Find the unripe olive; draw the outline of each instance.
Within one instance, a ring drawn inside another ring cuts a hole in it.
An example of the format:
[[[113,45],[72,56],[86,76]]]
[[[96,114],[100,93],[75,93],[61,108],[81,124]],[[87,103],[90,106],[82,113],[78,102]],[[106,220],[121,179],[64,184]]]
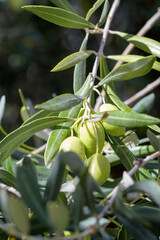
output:
[[[125,131],[125,127],[121,126],[118,126],[106,123],[107,122],[102,122],[104,128],[106,132],[110,134],[110,135],[117,136],[124,135]],[[118,110],[118,108],[112,104],[108,103],[104,104],[102,104],[99,109],[98,112],[102,112],[109,111]]]
[[[104,145],[105,137],[104,129],[101,123],[97,122],[97,123],[88,122],[82,125],[82,123],[79,128],[79,137],[83,144],[84,144],[85,148],[86,156],[89,157],[95,153],[98,152],[100,153],[102,150]]]
[[[100,185],[106,182],[110,174],[110,164],[107,158],[101,154],[96,153],[89,158],[86,163],[86,166],[88,166],[88,170],[91,175]]]
[[[66,138],[62,143],[61,142],[60,149],[58,150],[63,150],[64,152],[71,151],[77,154],[82,160],[83,162],[85,159],[85,147],[79,138],[73,136],[71,137]]]

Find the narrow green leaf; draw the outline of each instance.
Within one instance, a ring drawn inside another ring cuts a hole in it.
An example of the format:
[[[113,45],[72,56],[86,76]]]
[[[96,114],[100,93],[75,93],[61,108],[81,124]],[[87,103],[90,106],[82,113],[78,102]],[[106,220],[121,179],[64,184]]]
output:
[[[134,55],[110,55],[108,56],[107,57],[107,58],[119,61],[128,62],[133,62],[138,60],[141,59],[145,58],[144,56]],[[154,65],[151,67],[155,70],[160,71],[160,62],[156,61],[152,64]]]
[[[93,6],[88,12],[86,16],[86,20],[88,21],[95,11],[103,4],[104,0],[97,0],[94,4]]]
[[[0,178],[8,185],[16,189],[17,188],[16,183],[16,177],[15,179],[14,175],[7,171],[3,169],[0,169]]]
[[[152,131],[148,130],[147,133],[147,135],[149,139],[152,146],[154,147],[155,151],[160,151],[160,140]]]
[[[58,150],[63,140],[66,138],[70,131],[70,127],[73,123],[73,121],[65,123],[62,124],[59,124],[55,127],[54,128],[51,132],[48,139],[47,144],[45,151],[44,157],[46,165],[47,164],[51,161],[51,160],[55,154]],[[64,111],[59,114],[59,117],[72,118],[76,118],[82,106],[82,104],[80,104],[76,106],[70,109],[71,110]]]
[[[86,79],[86,80],[82,86],[77,92],[76,95],[81,97],[81,96],[85,98],[87,97],[89,92],[91,79],[91,74],[89,74],[87,78]]]
[[[97,86],[102,86],[103,84],[107,84],[111,82],[114,82],[127,80],[143,76],[148,73],[151,69],[155,61],[155,57],[154,56],[150,56],[142,59],[137,60],[137,61],[121,65],[110,72],[105,78],[101,80]]]
[[[110,31],[111,34],[114,34],[118,35],[123,38],[129,42],[133,44],[137,47],[148,53],[152,54],[158,57],[160,57],[160,43],[152,39],[146,37],[133,35],[127,33],[116,31]]]
[[[154,224],[159,224],[160,220],[160,209],[155,207],[143,206],[139,206],[134,207],[134,209],[141,219],[146,222],[150,222]]]
[[[77,92],[82,86],[85,81],[86,77],[86,60],[84,60],[80,62],[75,65],[74,72],[73,88],[75,95]],[[82,43],[79,51],[85,51],[87,48],[88,39],[89,35],[87,32],[86,35]]]
[[[0,126],[1,124],[4,113],[6,100],[5,96],[2,96],[0,100]]]
[[[39,111],[33,115],[22,124],[23,127],[25,125],[32,122],[33,121],[41,119],[45,117],[49,117],[58,116],[58,112],[54,112],[45,110],[41,110]]]
[[[57,199],[60,189],[61,185],[63,181],[64,172],[65,168],[65,164],[62,162],[61,157],[64,154],[61,152],[56,155],[54,162],[52,166],[52,169],[48,179],[45,191],[44,197],[44,201],[46,202],[51,201],[55,201]]]
[[[160,133],[160,127],[156,125],[148,125],[148,127],[156,132]]]
[[[153,93],[150,94],[144,97],[134,105],[132,109],[133,109],[133,111],[141,113],[146,113],[150,112],[150,111],[152,108],[155,101],[155,94]]]
[[[109,1],[107,0],[105,0],[104,6],[102,12],[101,16],[97,24],[98,27],[102,26],[103,24],[106,20],[109,8]]]
[[[18,187],[24,201],[27,205],[34,213],[37,217],[42,222],[48,227],[50,227],[50,225],[47,218],[46,212],[43,205],[43,201],[41,196],[36,178],[31,171],[24,166],[20,166],[22,167],[18,167],[17,172],[17,177]]]
[[[119,194],[116,197],[115,203],[114,206],[114,210],[119,220],[124,226],[128,232],[132,235],[135,240],[140,240],[138,239],[144,240],[148,239],[152,240],[156,240],[156,239],[150,231],[144,226],[142,221],[138,218],[138,216],[134,210],[129,206],[123,202],[122,197],[119,192]]]
[[[41,104],[36,105],[36,108],[43,109],[55,112],[58,111],[58,112],[70,109],[76,105],[77,105],[83,101],[84,99],[85,98],[74,96],[76,95],[70,94],[63,94],[61,95],[60,95],[50,100],[48,100],[48,101]]]
[[[132,112],[133,110],[122,101],[120,99],[115,93],[110,86],[107,86],[107,90],[106,90],[109,97],[116,106],[123,111]]]
[[[24,9],[31,12],[45,20],[63,27],[74,28],[79,29],[92,28],[96,27],[91,23],[87,21],[82,17],[75,13],[68,11],[64,9],[56,8],[52,7],[40,6],[29,5],[27,6],[23,6]]]
[[[158,183],[154,181],[148,180],[144,181],[142,181],[136,182],[136,183],[125,190],[124,193],[126,193],[138,191],[149,194],[151,199],[159,206],[160,206],[160,187]]]
[[[141,113],[122,111],[119,110],[115,111],[107,111],[107,112],[109,116],[105,119],[102,121],[118,126],[131,127],[140,127],[149,125],[156,124],[160,123],[160,119],[150,116],[146,114],[141,114]],[[104,113],[97,113],[99,114],[94,114],[92,115],[93,119],[90,120],[91,122],[100,121]]]
[[[51,2],[56,6],[60,8],[62,8],[71,12],[76,13],[76,12],[72,6],[69,2],[68,0],[50,0],[50,2]]]
[[[44,117],[46,118],[39,119],[22,126],[17,129],[9,134],[0,142],[1,162],[5,160],[8,157],[23,143],[31,137],[37,132],[49,127],[51,127],[59,123],[68,122],[72,120],[68,118],[52,117]]]
[[[135,156],[133,154],[125,144],[117,137],[115,137],[107,135],[107,139],[109,142],[111,146],[115,152],[116,154],[119,158],[122,164],[123,164],[127,171],[131,170],[133,167],[133,161],[135,160]],[[137,180],[138,180],[138,173],[134,174],[134,179]]]
[[[51,71],[51,72],[55,72],[64,70],[76,65],[78,63],[84,60],[90,56],[90,55],[94,53],[94,51],[90,50],[84,50],[86,51],[82,51],[76,52],[70,55],[65,58],[54,67]]]
[[[30,228],[29,218],[28,215],[27,208],[24,203],[21,199],[12,194],[8,194],[8,212],[10,216],[10,217],[18,230],[24,234],[29,234]]]

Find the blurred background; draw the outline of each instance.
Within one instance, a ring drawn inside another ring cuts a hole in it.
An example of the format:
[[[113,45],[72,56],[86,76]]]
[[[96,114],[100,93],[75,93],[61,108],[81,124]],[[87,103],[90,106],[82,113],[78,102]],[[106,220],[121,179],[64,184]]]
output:
[[[18,89],[21,89],[25,97],[30,99],[34,105],[40,103],[49,99],[56,95],[68,92],[72,92],[73,68],[62,72],[52,73],[50,71],[58,62],[66,56],[76,51],[78,51],[84,36],[84,30],[69,29],[57,26],[45,21],[22,9],[21,6],[33,4],[53,6],[52,3],[47,0],[0,0],[0,97],[5,94],[6,98],[6,106],[5,115],[3,121],[3,125],[8,132],[16,128],[22,123],[19,112],[22,104],[19,96]],[[123,0],[112,22],[111,29],[136,34],[139,30],[152,15],[156,13],[158,7],[160,7],[160,0]],[[118,83],[116,86],[119,96],[124,100],[131,96],[159,77],[158,72],[152,70],[148,75],[137,80],[132,80]],[[105,54],[121,54],[124,49],[127,45],[125,41],[115,36],[109,36],[105,49]],[[69,0],[80,15],[84,16],[88,10],[96,0]],[[147,34],[146,36],[154,39],[160,42],[160,19]],[[151,115],[158,116],[159,112],[159,105],[160,99],[158,87],[154,92],[156,97],[155,104],[151,112]],[[88,45],[88,49],[92,49],[97,50],[100,42],[100,36],[91,36]],[[95,24],[101,12],[99,10],[91,19]],[[94,58],[88,59],[88,71],[91,71]],[[132,53],[137,54],[146,54],[135,48]],[[108,61],[110,71],[116,62]]]

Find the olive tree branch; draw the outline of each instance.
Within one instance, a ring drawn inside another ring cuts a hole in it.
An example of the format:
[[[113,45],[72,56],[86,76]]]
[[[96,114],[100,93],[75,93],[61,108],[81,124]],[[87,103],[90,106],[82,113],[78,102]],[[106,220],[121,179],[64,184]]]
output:
[[[139,31],[136,35],[143,36],[150,30],[160,17],[160,8],[158,8],[157,12],[151,17]],[[123,51],[122,55],[124,55],[128,54],[133,50],[134,46],[133,44],[128,44],[128,45],[124,51]],[[102,103],[102,101],[101,97],[98,97],[96,101],[96,103],[94,109],[96,111],[97,111],[99,107]],[[115,65],[114,68],[115,68],[122,64],[122,61],[118,61]],[[105,94],[105,92],[106,91],[102,90],[101,94],[104,98]]]
[[[145,95],[150,92],[157,87],[160,86],[160,77],[158,78],[154,81],[146,86],[145,88],[138,92],[134,95],[128,99],[124,102],[126,105],[129,105],[134,102],[141,98]]]
[[[90,88],[88,96],[88,100],[87,98],[89,105],[91,102],[91,98],[94,85],[97,74],[98,69],[100,61],[101,55],[102,57],[104,47],[107,39],[111,23],[114,15],[119,5],[120,1],[121,0],[114,0],[114,1],[109,12],[105,25],[103,31],[102,38],[101,40],[99,49],[93,66],[91,76]],[[87,111],[85,111],[84,116],[84,121],[87,115]]]

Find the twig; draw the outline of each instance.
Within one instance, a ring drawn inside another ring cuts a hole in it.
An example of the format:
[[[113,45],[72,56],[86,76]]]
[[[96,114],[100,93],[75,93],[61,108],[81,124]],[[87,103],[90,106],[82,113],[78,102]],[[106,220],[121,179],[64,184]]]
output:
[[[160,156],[160,151],[158,151],[148,156],[143,160],[135,160],[134,165],[134,166],[128,173],[129,176],[133,176],[137,171],[140,167],[142,167],[150,161]],[[119,184],[119,185],[118,185],[113,189],[111,198],[109,200],[105,207],[104,207],[102,211],[98,216],[97,221],[99,222],[100,219],[106,214],[113,204],[117,195],[118,190],[120,185],[122,185],[123,185],[124,181],[123,179],[122,179]]]
[[[88,102],[90,105],[91,101],[91,97],[94,85],[95,80],[97,75],[98,67],[99,67],[100,59],[103,53],[103,51],[106,41],[109,31],[110,26],[114,15],[119,5],[120,1],[121,0],[114,0],[107,18],[106,23],[104,27],[104,28],[100,45],[95,61],[93,67],[91,75],[92,76],[91,79],[90,88],[88,96]],[[84,114],[84,119],[86,118],[87,114],[86,110]]]
[[[136,35],[141,36],[143,36],[150,30],[160,17],[160,8],[158,8],[157,12],[151,17],[139,31]],[[130,43],[123,52],[122,55],[126,55],[130,53],[133,50],[134,46],[134,45]],[[118,61],[114,67],[115,68],[122,64],[122,61]]]
[[[160,86],[160,77],[154,81],[146,86],[145,88],[138,92],[134,95],[128,99],[124,102],[126,105],[130,105],[132,103],[136,101],[145,95],[150,92],[157,87]]]
[[[139,31],[137,34],[137,35],[142,36],[146,34],[152,27],[160,17],[160,8],[158,8],[157,12],[151,17]],[[134,46],[133,44],[129,44],[123,52],[122,55],[124,55],[128,54],[133,50]],[[96,111],[97,111],[99,107],[102,103],[102,101],[101,97],[98,97],[96,101],[96,103],[94,109]],[[122,64],[122,61],[119,61],[115,64],[114,68],[115,68]],[[103,89],[101,92],[102,97],[103,96],[105,96],[105,93]]]

